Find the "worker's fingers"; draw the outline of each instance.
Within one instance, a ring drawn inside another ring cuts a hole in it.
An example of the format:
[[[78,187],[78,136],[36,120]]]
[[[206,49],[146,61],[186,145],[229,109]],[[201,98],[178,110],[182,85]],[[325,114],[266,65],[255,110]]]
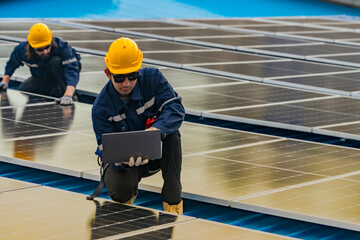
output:
[[[135,164],[135,166],[139,166],[140,165],[142,161],[142,157],[140,156],[138,157],[137,158]]]
[[[147,164],[149,161],[149,159],[144,159],[143,161],[142,159],[141,165]]]

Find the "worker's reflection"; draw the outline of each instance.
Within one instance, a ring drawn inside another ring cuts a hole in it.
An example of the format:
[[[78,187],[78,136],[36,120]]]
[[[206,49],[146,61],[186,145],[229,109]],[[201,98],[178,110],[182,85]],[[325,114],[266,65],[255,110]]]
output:
[[[90,221],[91,235],[91,239],[98,239],[126,233],[127,235],[132,232],[156,227],[160,225],[171,224],[177,220],[177,216],[159,212],[155,210],[151,210],[133,206],[107,201],[101,204],[97,201],[93,200],[96,206],[95,216]],[[161,235],[161,239],[172,239],[173,229],[174,228],[170,227],[157,232],[151,232],[151,236],[155,236],[154,240],[158,234]],[[145,237],[140,239],[146,239]]]
[[[14,106],[9,98],[9,93],[5,92],[1,92],[1,103],[0,101],[3,141],[14,141],[14,146],[13,157],[27,160],[34,161],[36,149],[46,149],[46,154],[50,154],[53,146],[65,131],[69,128],[73,121],[74,105],[68,106],[63,106],[52,102],[49,104],[41,104],[33,105],[34,103],[38,103],[40,97],[31,95],[24,95],[28,98],[26,104]]]

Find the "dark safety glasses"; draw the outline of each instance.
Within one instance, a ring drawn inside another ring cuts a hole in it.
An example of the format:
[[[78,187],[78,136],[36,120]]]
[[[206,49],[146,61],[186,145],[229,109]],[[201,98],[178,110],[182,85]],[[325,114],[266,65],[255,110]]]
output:
[[[48,45],[44,47],[39,48],[35,48],[35,51],[38,52],[43,52],[43,51],[48,49],[52,46],[50,45],[52,44]]]
[[[113,78],[114,76],[114,81],[118,83],[120,83],[124,82],[126,77],[127,77],[129,81],[133,81],[137,79],[138,79],[139,75],[139,72],[131,72],[133,73],[125,74],[120,74],[116,75],[112,74]]]

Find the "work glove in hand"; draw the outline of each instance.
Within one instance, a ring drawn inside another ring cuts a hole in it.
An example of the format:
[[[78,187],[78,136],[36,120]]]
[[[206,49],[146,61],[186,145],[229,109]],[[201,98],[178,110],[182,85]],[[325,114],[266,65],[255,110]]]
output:
[[[4,82],[0,82],[0,90],[6,90],[8,88],[8,84]]]
[[[129,162],[117,163],[114,164],[117,166],[118,166],[122,164],[125,166],[129,166],[130,167],[143,165],[148,163],[149,161],[149,159],[142,159],[142,158],[140,155],[138,158],[137,156],[136,162],[134,158],[135,157],[130,157],[129,160]]]
[[[66,95],[62,96],[59,100],[56,101],[59,103],[61,104],[59,105],[72,105],[73,103],[72,97],[68,95]]]

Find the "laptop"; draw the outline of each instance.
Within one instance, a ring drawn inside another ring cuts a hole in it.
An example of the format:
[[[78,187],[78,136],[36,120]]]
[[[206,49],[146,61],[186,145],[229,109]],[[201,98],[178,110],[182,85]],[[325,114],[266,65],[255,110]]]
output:
[[[103,152],[103,162],[105,163],[128,162],[130,157],[134,157],[135,162],[138,156],[140,156],[144,159],[154,160],[155,159],[160,159],[162,156],[162,151],[161,130],[140,130],[138,131],[118,132],[114,133],[110,133],[102,134]]]

